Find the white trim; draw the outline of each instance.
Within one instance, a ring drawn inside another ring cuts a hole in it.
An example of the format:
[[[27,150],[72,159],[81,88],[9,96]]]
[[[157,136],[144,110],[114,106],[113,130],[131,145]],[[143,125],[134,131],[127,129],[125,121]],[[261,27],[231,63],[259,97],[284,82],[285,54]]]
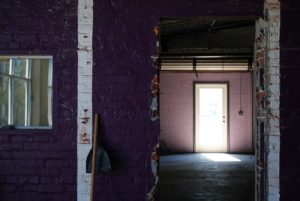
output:
[[[52,127],[53,121],[52,116],[53,118],[53,108],[52,110],[53,106],[53,60],[51,59],[49,59],[48,70],[48,119],[49,127]],[[49,104],[50,103],[52,104]]]
[[[280,119],[280,112],[279,108],[280,102],[280,76],[279,72],[280,66],[280,0],[265,0],[265,8],[268,20],[267,33],[267,39],[266,43],[267,47],[266,62],[265,82],[266,88],[266,102],[270,102],[266,107],[266,113],[265,138],[266,142],[265,146],[266,148],[265,152],[266,156],[266,201],[280,201],[280,127],[279,123]]]
[[[53,59],[53,56],[45,55],[0,55],[0,59],[8,59],[6,58],[15,59]]]
[[[77,116],[77,201],[86,201],[90,200],[90,174],[86,174],[86,158],[91,148],[92,128],[92,78],[93,56],[92,48],[93,20],[93,0],[79,0],[78,3],[78,70],[78,94],[77,101],[78,99]],[[83,133],[87,133],[86,137],[87,141],[82,140]],[[85,120],[85,124],[81,123]]]
[[[9,84],[8,85],[8,123],[9,125],[13,124],[13,110],[12,105],[13,107],[12,101],[13,103],[13,97],[12,95],[13,91],[12,90],[13,88],[12,84],[12,80],[10,76],[8,79]],[[12,69],[13,69],[12,66],[12,59],[10,59],[9,62],[9,75],[12,75],[13,74]]]
[[[53,128],[49,126],[15,126],[15,129],[29,130],[31,129],[35,130],[33,129],[49,130]]]
[[[27,114],[25,115],[26,121],[25,119],[25,124],[26,126],[31,125],[31,121],[32,107],[31,108],[32,102],[32,97],[31,99],[32,91],[32,85],[31,81],[32,75],[31,77],[32,67],[32,61],[29,59],[27,59],[26,77],[27,77],[29,81],[27,82],[26,83],[26,99],[27,103],[25,104],[27,109]],[[27,95],[29,94],[30,96]]]

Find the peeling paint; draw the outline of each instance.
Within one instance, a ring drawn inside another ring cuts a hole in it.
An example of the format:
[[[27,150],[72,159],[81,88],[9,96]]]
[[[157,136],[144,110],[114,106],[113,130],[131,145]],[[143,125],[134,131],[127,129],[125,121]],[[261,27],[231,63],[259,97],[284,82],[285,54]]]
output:
[[[155,183],[151,190],[147,195],[147,200],[150,201],[157,201],[158,199],[158,191],[159,173],[159,144],[158,144],[154,146],[153,151],[151,155],[151,164],[152,172],[155,178]]]
[[[151,86],[152,100],[150,108],[151,108],[151,120],[154,121],[159,119],[159,109],[158,100],[159,94],[159,90],[158,75],[156,74],[152,80]]]
[[[280,28],[280,4],[279,0],[266,0],[265,4],[265,8],[267,11],[268,24],[267,28],[268,32],[266,45],[268,53],[267,54],[265,83],[266,99],[266,109],[265,140],[266,168],[266,186],[265,190],[266,194],[266,201],[280,201],[279,171],[279,165],[280,157],[279,159],[280,147],[280,128],[279,123],[280,115],[279,110],[280,84],[280,77],[279,72],[274,74],[274,72],[279,71],[280,65],[280,49],[279,44],[280,36],[279,32]]]
[[[280,64],[279,29],[280,31],[280,2],[277,0],[265,0],[265,21],[260,19],[257,25],[256,40],[255,47],[256,67],[254,70],[254,74],[256,81],[256,93],[257,101],[256,106],[257,123],[256,148],[257,165],[256,174],[256,201],[280,201],[279,174],[279,164],[280,142],[280,129],[279,122],[280,116],[279,112],[280,82],[280,76],[279,72]]]
[[[156,45],[156,51],[157,55],[155,56],[151,56],[152,61],[153,63],[153,67],[157,69],[157,72],[154,76],[151,82],[151,91],[152,99],[150,108],[151,110],[151,121],[155,121],[159,119],[159,64],[159,59],[160,45],[159,41],[160,31],[160,27],[156,25],[153,29],[154,34],[157,40]],[[150,191],[147,195],[147,200],[150,201],[157,201],[158,199],[158,194],[159,172],[159,144],[158,142],[153,148],[151,156],[151,167],[153,175],[155,179],[155,181],[154,185]]]
[[[87,134],[88,130],[87,132],[87,125],[89,122],[90,117],[88,115],[88,109],[84,109],[84,113],[83,117],[79,118],[83,121],[81,121],[81,125],[79,126],[81,126],[80,131],[81,129],[79,143],[83,144],[87,144],[91,143],[91,135]]]

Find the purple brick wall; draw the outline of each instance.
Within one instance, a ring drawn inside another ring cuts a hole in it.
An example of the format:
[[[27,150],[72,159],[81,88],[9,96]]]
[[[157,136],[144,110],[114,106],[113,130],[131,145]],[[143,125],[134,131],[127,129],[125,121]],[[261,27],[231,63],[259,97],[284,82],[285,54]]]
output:
[[[152,32],[153,26],[158,24],[159,17],[198,16],[241,16],[250,15],[261,16],[263,9],[263,0],[233,0],[229,1],[221,0],[204,0],[200,2],[195,0],[133,1],[122,0],[118,1],[106,0],[108,1],[95,1],[94,22],[95,26],[94,35],[94,94],[93,98],[94,110],[101,113],[104,123],[104,143],[111,156],[113,164],[113,172],[108,175],[101,175],[97,176],[96,199],[124,201],[145,200],[145,196],[152,186],[154,181],[150,166],[150,156],[153,145],[157,142],[159,130],[159,123],[150,121],[149,107],[151,98],[150,91],[150,82],[155,71],[151,64],[150,55],[155,54],[155,38]],[[26,130],[0,131],[0,200],[7,201],[37,201],[76,200],[76,146],[77,64],[77,0],[66,0],[62,1],[0,0],[0,55],[23,54],[53,55],[54,61],[54,97],[53,102],[54,129],[45,131],[35,130]]]
[[[54,74],[53,107],[53,129],[49,130],[0,130],[0,201],[55,201],[76,200],[76,143],[77,129],[76,125],[77,111],[77,18],[77,0],[53,1],[47,0],[43,1],[21,0],[0,0],[0,55],[53,55]]]
[[[263,11],[263,0],[233,0],[229,1],[221,0],[204,0],[200,1],[194,0],[132,1],[122,0],[116,1],[108,0],[106,1],[94,1],[94,55],[93,106],[94,111],[100,112],[103,118],[104,130],[104,144],[112,158],[113,172],[108,175],[98,175],[96,186],[96,198],[107,201],[138,201],[145,200],[146,194],[151,188],[154,182],[150,165],[150,157],[152,148],[157,142],[159,131],[159,122],[151,122],[149,107],[151,102],[150,86],[155,70],[152,66],[150,56],[155,54],[155,37],[152,30],[154,26],[159,24],[159,17],[206,16],[261,16]]]
[[[280,177],[281,201],[296,201],[300,200],[299,185],[300,187],[300,165],[296,162],[300,157],[300,131],[299,127],[300,117],[300,81],[299,77],[300,73],[299,59],[300,49],[300,28],[293,22],[297,19],[299,19],[300,14],[300,2],[296,0],[287,0],[282,2],[281,25],[281,67],[280,71],[281,75],[281,94],[280,101],[281,123],[281,144],[280,167]]]
[[[194,94],[193,87],[194,81],[212,81],[216,82],[229,81],[229,152],[234,153],[252,153],[252,82],[251,73],[242,73],[241,76],[242,81],[241,96],[242,100],[241,103],[244,113],[242,117],[238,115],[240,100],[240,73],[198,73],[198,79],[194,73],[180,73],[160,72],[160,112],[161,116],[160,120],[160,139],[164,141],[169,149],[175,152],[194,152],[194,146]]]

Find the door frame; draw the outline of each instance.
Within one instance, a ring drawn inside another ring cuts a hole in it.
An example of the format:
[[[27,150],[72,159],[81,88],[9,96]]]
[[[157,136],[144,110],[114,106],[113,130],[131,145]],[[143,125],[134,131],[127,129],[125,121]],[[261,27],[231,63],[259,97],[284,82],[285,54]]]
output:
[[[195,112],[196,106],[196,85],[199,84],[225,84],[227,89],[227,123],[227,146],[226,153],[230,153],[230,131],[229,127],[230,123],[230,103],[229,105],[230,96],[229,85],[229,81],[194,81],[193,84],[193,152],[197,154],[196,145],[197,147],[196,142],[196,110]]]

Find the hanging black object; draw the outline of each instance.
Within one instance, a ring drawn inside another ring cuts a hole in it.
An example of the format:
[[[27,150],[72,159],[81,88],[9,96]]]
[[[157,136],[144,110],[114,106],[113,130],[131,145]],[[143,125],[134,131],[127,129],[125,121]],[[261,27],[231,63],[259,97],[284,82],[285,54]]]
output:
[[[111,171],[111,166],[110,159],[107,153],[103,147],[100,143],[98,143],[99,140],[97,139],[98,131],[98,124],[99,114],[97,113],[95,114],[94,131],[93,146],[89,153],[87,157],[86,166],[86,172],[88,173],[92,173],[93,165],[93,161],[95,161],[95,172],[97,173],[101,172],[103,173],[107,173]],[[96,148],[96,150],[93,149]]]
[[[97,133],[98,135],[98,123],[99,115],[97,112],[95,115],[94,130],[93,147],[90,151],[87,158],[86,165],[86,172],[88,173],[92,173],[91,178],[90,198],[90,201],[94,201],[94,194],[95,180],[95,176],[97,172],[103,172],[105,173],[110,172],[111,168],[111,164],[108,155],[102,146],[98,146]]]
[[[106,151],[101,147],[96,149],[96,173],[102,172],[103,173],[109,173],[111,170],[111,165],[109,157]],[[92,148],[89,153],[87,157],[86,169],[86,173],[92,173],[92,162],[93,148]]]
[[[241,103],[242,99],[241,101],[242,97],[242,92],[241,91],[242,85],[241,72],[240,74],[240,108],[238,112],[238,113],[241,117],[243,115],[243,111],[241,107]]]

